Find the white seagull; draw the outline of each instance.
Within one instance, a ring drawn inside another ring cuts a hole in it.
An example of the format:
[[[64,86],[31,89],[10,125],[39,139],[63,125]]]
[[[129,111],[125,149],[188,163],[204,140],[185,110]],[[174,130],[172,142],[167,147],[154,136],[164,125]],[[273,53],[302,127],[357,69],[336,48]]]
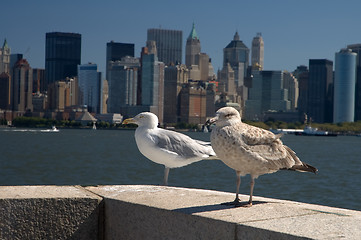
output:
[[[249,203],[243,206],[252,206],[252,200],[254,184],[257,177],[264,174],[275,172],[281,169],[316,173],[318,169],[301,161],[296,155],[294,151],[282,143],[280,139],[281,135],[276,135],[269,131],[243,123],[240,116],[239,112],[235,109],[231,107],[223,107],[216,112],[216,116],[207,121],[207,124],[215,123],[215,127],[212,128],[211,139],[211,144],[217,156],[228,166],[236,171],[237,179],[236,196],[235,200],[231,204],[237,206],[241,205],[238,196],[239,195],[240,177],[250,173],[251,177],[250,192]]]
[[[138,126],[135,132],[135,138],[139,151],[147,158],[154,162],[165,166],[164,177],[164,185],[167,185],[169,172],[170,168],[175,168],[182,167],[195,162],[205,159],[214,159],[215,154],[209,143],[193,139],[186,135],[174,131],[158,128],[158,118],[155,114],[148,112],[143,112],[132,118],[130,118],[123,121],[123,124],[133,123],[138,125]]]

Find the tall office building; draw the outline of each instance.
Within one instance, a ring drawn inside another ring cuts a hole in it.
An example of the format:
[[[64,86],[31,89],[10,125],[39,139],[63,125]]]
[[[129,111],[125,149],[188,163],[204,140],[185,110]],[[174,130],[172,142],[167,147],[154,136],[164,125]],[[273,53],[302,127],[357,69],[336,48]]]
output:
[[[164,99],[167,101],[164,101],[164,123],[177,123],[178,121],[180,103],[179,102],[179,94],[182,88],[183,84],[188,83],[188,74],[189,72],[187,68],[184,64],[179,65],[165,67],[164,74]]]
[[[334,102],[333,121],[334,123],[349,122],[354,122],[355,104],[355,95],[356,73],[356,58],[357,54],[352,52],[351,49],[342,49],[335,54],[335,69],[334,92]]]
[[[77,76],[77,67],[81,62],[81,34],[75,33],[55,32],[46,33],[45,65],[45,74],[47,85],[54,82],[64,80],[68,77],[73,77]]]
[[[355,121],[360,121],[361,119],[361,44],[351,44],[346,47],[352,50],[352,52],[353,52],[357,54],[356,59],[356,78],[355,97]]]
[[[243,76],[244,78],[247,74],[247,69],[249,65],[249,50],[248,48],[240,39],[238,32],[236,32],[233,39],[223,50],[224,55],[223,58],[223,66],[227,66],[228,62],[232,68],[235,72],[235,77],[236,85],[240,85],[238,83]]]
[[[290,106],[290,110],[294,111],[296,110],[298,106],[299,90],[298,80],[292,73],[288,72],[284,71],[286,72],[283,72],[283,87],[285,90],[286,88],[288,92],[287,96],[288,95],[287,99],[289,100],[291,104]]]
[[[123,43],[111,41],[107,43],[106,56],[106,77],[107,81],[109,77],[110,62],[112,62],[121,61],[123,57],[129,56],[130,57],[134,57],[134,47],[135,45],[131,43]]]
[[[10,72],[10,51],[11,51],[7,43],[7,41],[5,38],[2,48],[0,48],[0,74],[4,72],[9,74]]]
[[[153,54],[145,54],[142,56],[141,91],[141,105],[146,106],[154,106],[153,111],[158,117],[160,123],[163,123],[164,103],[164,70],[165,66],[163,62],[158,61],[156,56]]]
[[[253,68],[258,68],[259,70],[263,70],[264,66],[264,44],[263,39],[261,33],[257,33],[256,37],[253,38],[252,43],[252,50],[251,55],[252,53],[251,59],[251,63]]]
[[[0,73],[0,109],[2,110],[6,110],[10,108],[10,106],[11,100],[10,102],[11,96],[11,85],[10,76],[8,73],[2,72],[4,73]]]
[[[280,111],[285,112],[291,110],[291,103],[288,99],[288,91],[284,89],[283,80],[283,71],[252,71],[253,77],[252,88],[249,89],[249,98],[246,102],[245,107],[245,118],[251,120],[257,120],[264,121],[263,117],[265,112],[270,111]]]
[[[193,23],[192,29],[187,39],[186,44],[186,50],[185,63],[187,67],[189,67],[193,65],[196,65],[196,56],[201,53],[201,48],[200,41],[195,29],[195,24]]]
[[[45,74],[45,69],[41,69],[35,68],[33,70],[33,93],[43,93],[45,90],[46,92]]]
[[[137,102],[137,91],[138,71],[140,64],[139,59],[137,58],[126,56],[128,57],[123,57],[121,61],[110,62],[109,68],[108,91],[108,113],[120,113],[122,107],[135,106]]]
[[[308,83],[309,71],[307,66],[302,65],[297,67],[297,68],[293,73],[293,75],[297,78],[298,82],[299,93],[298,98],[297,105],[300,116],[301,120],[307,112],[307,108],[308,104],[307,105],[308,99]]]
[[[12,83],[12,95],[11,100],[12,110],[17,111],[23,111],[23,112],[28,110],[32,111],[33,109],[32,101],[33,79],[32,69],[29,64],[25,59],[20,59],[15,65],[13,70]]]
[[[166,65],[178,64],[182,63],[182,42],[183,40],[182,35],[182,31],[178,30],[155,29],[147,29],[147,41],[151,40],[156,42],[158,61],[162,62]]]
[[[308,119],[312,119],[312,122],[323,123],[331,123],[333,116],[333,62],[329,60],[325,59],[310,59],[309,62],[308,96],[307,105],[307,111]]]
[[[89,112],[100,113],[101,95],[101,74],[102,73],[98,72],[97,65],[92,63],[78,65],[78,73],[79,95],[79,104],[87,106]]]

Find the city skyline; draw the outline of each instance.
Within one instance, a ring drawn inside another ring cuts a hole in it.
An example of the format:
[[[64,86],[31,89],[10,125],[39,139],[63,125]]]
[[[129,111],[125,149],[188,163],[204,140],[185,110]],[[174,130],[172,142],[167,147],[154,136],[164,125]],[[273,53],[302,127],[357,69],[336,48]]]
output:
[[[12,54],[22,53],[32,68],[45,68],[45,33],[50,32],[67,32],[78,33],[82,35],[82,51],[81,64],[92,62],[99,66],[99,71],[105,73],[106,43],[111,41],[135,44],[135,56],[139,58],[141,48],[146,45],[147,35],[147,29],[158,28],[184,31],[182,46],[183,50],[182,63],[185,63],[185,43],[194,22],[202,47],[202,52],[207,53],[212,60],[215,71],[222,68],[223,50],[232,39],[237,30],[241,39],[250,50],[252,46],[251,41],[261,31],[264,42],[264,70],[281,70],[294,71],[298,65],[308,65],[308,59],[328,59],[334,61],[334,54],[347,45],[361,43],[361,32],[355,30],[352,26],[356,25],[360,19],[358,12],[361,2],[351,0],[346,2],[334,1],[303,1],[301,6],[289,1],[258,1],[256,6],[253,1],[228,1],[222,2],[210,1],[205,4],[186,0],[174,7],[166,1],[161,1],[151,4],[145,1],[138,1],[123,3],[115,1],[107,1],[99,3],[91,3],[83,1],[72,1],[52,2],[42,1],[35,3],[21,0],[4,4],[5,8],[0,18],[1,24],[0,42],[7,40]]]

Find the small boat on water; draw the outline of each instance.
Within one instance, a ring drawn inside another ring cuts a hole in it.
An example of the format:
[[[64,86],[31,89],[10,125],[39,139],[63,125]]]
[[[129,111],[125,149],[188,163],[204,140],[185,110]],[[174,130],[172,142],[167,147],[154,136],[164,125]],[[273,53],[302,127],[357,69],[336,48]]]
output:
[[[312,128],[311,126],[307,125],[306,125],[303,131],[299,132],[295,132],[295,135],[312,136],[337,136],[337,134],[326,131],[322,131],[317,129],[318,128]]]
[[[56,126],[52,126],[52,128],[51,129],[39,130],[42,132],[59,132],[59,129],[56,128]]]

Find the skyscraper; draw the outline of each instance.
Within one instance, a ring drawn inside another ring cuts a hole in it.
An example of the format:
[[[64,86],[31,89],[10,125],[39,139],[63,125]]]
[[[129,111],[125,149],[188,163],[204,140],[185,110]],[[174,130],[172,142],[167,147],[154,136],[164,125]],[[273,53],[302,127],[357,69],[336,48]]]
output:
[[[156,56],[153,54],[145,54],[142,56],[141,91],[141,105],[146,106],[154,106],[153,111],[158,117],[160,123],[163,123],[164,99],[164,70],[165,66],[163,62],[158,61]]]
[[[137,98],[137,91],[138,71],[140,64],[139,59],[137,58],[126,56],[128,57],[123,57],[121,61],[111,61],[109,66],[108,95],[109,93],[108,102],[108,113],[120,113],[122,107],[135,106]]]
[[[73,77],[77,76],[77,67],[81,62],[81,35],[77,33],[51,32],[46,34],[45,64],[45,75],[47,84],[62,80],[65,80],[66,77]]]
[[[5,38],[2,48],[0,48],[0,74],[4,72],[9,74],[10,72],[10,65],[9,67],[10,61],[10,51],[11,51],[9,47],[8,46],[6,39]]]
[[[185,63],[187,67],[189,67],[196,64],[196,56],[201,53],[201,47],[199,38],[197,35],[195,28],[195,24],[193,23],[192,29],[187,39],[186,44],[186,50]]]
[[[325,59],[309,59],[309,72],[307,102],[307,111],[308,119],[312,118],[312,122],[323,123],[327,122],[331,124],[333,116],[333,62],[329,60]]]
[[[352,50],[352,52],[353,52],[357,54],[356,61],[356,78],[355,97],[355,121],[357,121],[361,120],[361,44],[351,44],[346,47]]]
[[[184,64],[180,64],[182,65],[168,66],[166,67],[164,73],[164,97],[165,101],[164,102],[164,123],[177,123],[178,121],[179,109],[180,105],[179,100],[179,94],[182,88],[182,85],[188,83],[188,75],[189,71]]]
[[[247,74],[247,69],[249,65],[249,50],[248,48],[240,39],[238,32],[236,32],[233,39],[223,50],[224,55],[223,58],[223,66],[226,66],[228,62],[229,63],[234,71],[235,71],[235,80],[237,84],[238,82],[240,77],[245,77]],[[242,66],[239,66],[241,62]],[[238,77],[238,73],[239,71],[239,75]]]
[[[2,72],[4,73],[0,73],[0,109],[5,110],[10,108],[10,106],[11,100],[10,102],[11,94],[11,85],[10,76],[8,73]]]
[[[147,41],[151,40],[156,42],[158,61],[165,63],[167,65],[176,64],[180,64],[182,61],[182,42],[183,40],[182,35],[182,31],[178,30],[155,29],[148,29],[147,34]]]
[[[333,121],[334,123],[349,122],[354,122],[355,104],[355,94],[356,72],[355,73],[356,65],[356,55],[358,54],[352,52],[351,49],[342,49],[335,54],[335,71],[334,94],[334,104]]]
[[[33,82],[32,75],[32,69],[29,64],[25,59],[21,59],[15,64],[13,72],[12,81],[12,95],[11,100],[12,110],[17,111],[23,111],[23,112],[28,110],[33,111],[32,98],[32,86]]]
[[[253,38],[252,45],[252,52],[251,61],[252,67],[257,67],[260,69],[258,70],[263,70],[264,64],[264,44],[263,39],[261,33],[257,33],[256,37]]]
[[[245,105],[245,115],[247,119],[252,120],[259,120],[263,121],[268,119],[263,119],[264,113],[268,111],[281,111],[285,112],[291,110],[291,103],[288,99],[288,91],[284,89],[283,80],[283,71],[253,71],[252,73],[253,75],[252,88],[249,89],[249,97]]]
[[[107,43],[106,56],[106,78],[108,81],[109,75],[108,71],[109,71],[110,66],[109,68],[110,61],[116,62],[117,61],[121,61],[123,57],[129,56],[130,57],[134,57],[134,44],[130,43],[123,43],[111,41]]]
[[[92,63],[87,63],[89,64],[78,65],[78,79],[79,89],[80,95],[79,104],[87,106],[89,112],[100,113],[101,91],[101,73],[97,71],[97,65]]]

